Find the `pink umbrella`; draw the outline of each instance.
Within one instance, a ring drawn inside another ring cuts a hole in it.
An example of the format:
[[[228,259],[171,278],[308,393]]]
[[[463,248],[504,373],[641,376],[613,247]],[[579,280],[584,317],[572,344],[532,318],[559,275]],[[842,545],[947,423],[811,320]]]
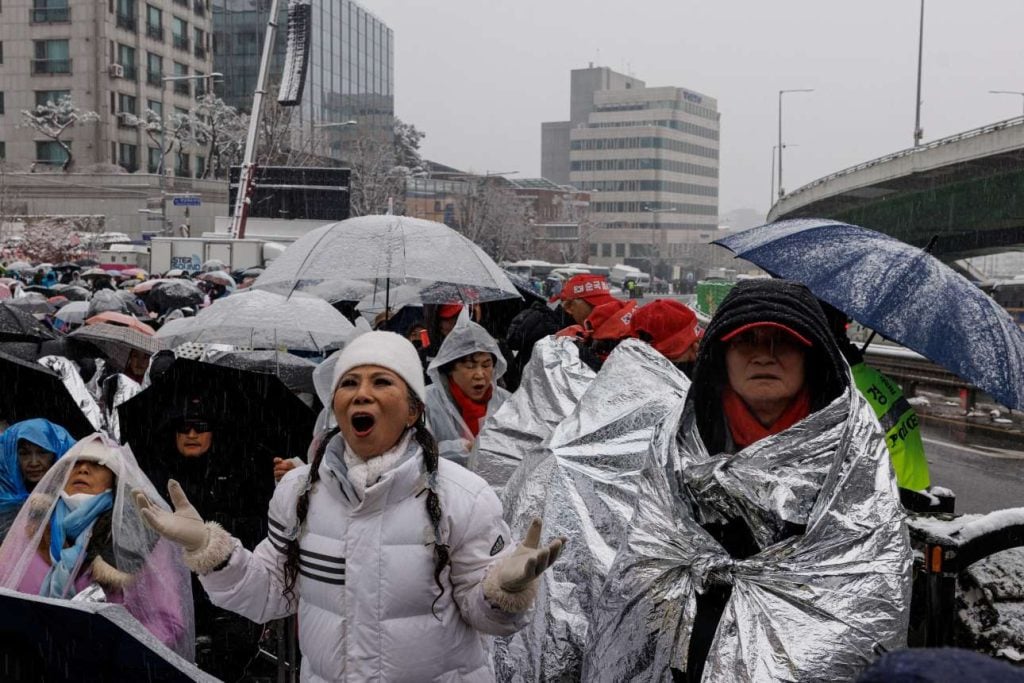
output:
[[[108,323],[131,328],[136,330],[147,336],[151,336],[155,335],[155,330],[132,316],[112,311],[107,311],[96,315],[86,319],[85,325],[91,325],[101,323]]]

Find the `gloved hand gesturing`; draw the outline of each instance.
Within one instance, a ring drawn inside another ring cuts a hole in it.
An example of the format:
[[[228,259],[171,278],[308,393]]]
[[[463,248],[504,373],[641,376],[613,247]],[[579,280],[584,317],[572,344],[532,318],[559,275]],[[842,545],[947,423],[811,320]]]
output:
[[[541,547],[540,542],[542,527],[541,518],[534,518],[525,537],[512,554],[500,560],[492,566],[484,586],[484,594],[492,604],[508,612],[523,612],[532,605],[537,591],[537,578],[556,561],[567,539],[563,537],[555,539]]]
[[[134,498],[141,515],[147,524],[162,536],[184,548],[185,552],[185,563],[194,571],[200,574],[205,574],[222,564],[230,557],[233,547],[231,536],[216,523],[206,523],[188,499],[178,482],[172,479],[168,484],[168,492],[174,509],[173,513],[154,506],[145,494],[138,489],[133,492]]]
[[[502,561],[496,569],[500,570],[499,583],[502,590],[508,593],[516,593],[524,590],[547,569],[553,565],[560,553],[563,545],[568,540],[563,537],[555,539],[543,547],[539,547],[543,521],[539,518],[534,518],[524,540],[519,545],[512,555]]]

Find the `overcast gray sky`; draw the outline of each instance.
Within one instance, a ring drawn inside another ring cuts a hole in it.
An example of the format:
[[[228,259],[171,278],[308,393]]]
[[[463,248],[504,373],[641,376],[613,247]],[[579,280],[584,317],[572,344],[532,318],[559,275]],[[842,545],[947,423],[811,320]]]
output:
[[[652,86],[681,86],[715,97],[721,113],[720,212],[749,207],[765,212],[769,204],[771,147],[776,144],[778,89],[815,88],[814,93],[785,95],[783,128],[788,148],[784,159],[785,185],[789,190],[829,173],[912,145],[919,0],[775,0],[771,1],[612,0],[360,0],[395,31],[396,113],[428,134],[422,147],[428,159],[479,172],[516,170],[521,178],[540,175],[540,122],[568,119],[569,71],[591,63],[630,72]],[[1024,90],[1021,29],[1024,24],[1024,0],[926,0],[922,126],[926,141],[1022,114],[1022,96],[987,94],[992,89]]]

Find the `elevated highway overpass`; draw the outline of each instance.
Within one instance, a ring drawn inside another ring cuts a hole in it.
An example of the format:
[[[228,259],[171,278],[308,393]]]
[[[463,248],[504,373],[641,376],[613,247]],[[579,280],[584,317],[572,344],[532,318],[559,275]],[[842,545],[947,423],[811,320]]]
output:
[[[947,261],[975,255],[1007,251],[1016,247],[1024,249],[1024,118],[1019,116],[871,160],[821,178],[784,196],[771,209],[768,220],[808,217],[829,218],[872,228],[911,244],[924,246],[934,234],[939,236],[932,253]]]

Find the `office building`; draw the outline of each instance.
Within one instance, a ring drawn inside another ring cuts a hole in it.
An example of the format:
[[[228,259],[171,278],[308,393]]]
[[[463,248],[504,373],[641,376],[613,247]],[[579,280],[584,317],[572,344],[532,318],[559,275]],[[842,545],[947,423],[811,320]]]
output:
[[[308,69],[301,103],[291,115],[291,124],[296,133],[293,139],[293,145],[316,144],[322,148],[314,151],[342,160],[345,146],[358,136],[390,133],[393,124],[394,100],[393,32],[389,27],[353,0],[311,0],[312,20]],[[251,110],[269,9],[268,0],[214,0],[214,66],[225,78],[223,96],[226,102],[244,111]],[[277,99],[286,46],[287,2],[282,2],[269,80],[268,98]],[[358,125],[347,127],[326,127],[322,124],[342,123],[355,120]]]
[[[681,87],[648,87],[639,79],[593,65],[571,72],[570,120],[542,123],[542,176],[558,184],[570,184],[590,195],[589,217],[598,227],[589,238],[589,262],[601,265],[630,264],[666,279],[682,279],[686,273],[698,270],[718,226],[719,116],[715,99]]]
[[[40,170],[40,166],[59,168],[65,160],[65,152],[59,144],[22,126],[21,112],[68,94],[82,111],[96,111],[100,120],[75,126],[61,138],[70,142],[75,171],[84,171],[97,164],[115,164],[130,172],[154,172],[159,164],[159,147],[140,127],[130,125],[127,114],[143,116],[146,109],[187,111],[196,97],[208,87],[207,80],[164,82],[163,77],[210,74],[213,59],[209,46],[212,18],[208,0],[111,0],[99,3],[79,3],[68,0],[6,0],[0,10],[0,154],[8,171]],[[192,150],[167,159],[168,169],[177,176],[200,175],[206,160]]]

